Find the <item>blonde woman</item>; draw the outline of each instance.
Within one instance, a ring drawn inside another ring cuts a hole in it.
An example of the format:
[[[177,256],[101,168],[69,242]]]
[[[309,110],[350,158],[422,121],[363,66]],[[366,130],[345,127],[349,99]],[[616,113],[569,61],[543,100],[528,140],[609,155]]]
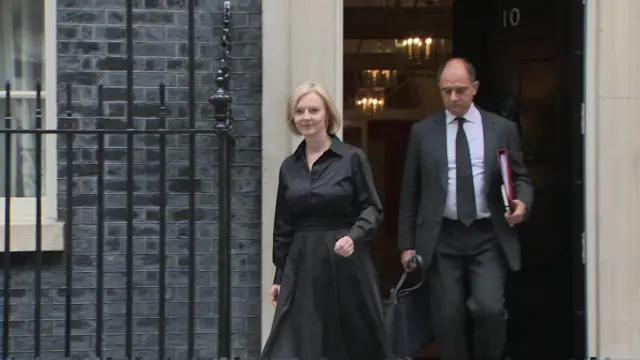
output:
[[[276,310],[271,332],[262,353],[262,359],[279,360],[382,360],[391,358],[388,344],[382,321],[382,312],[376,272],[369,254],[370,242],[383,217],[383,209],[372,180],[370,165],[365,155],[360,149],[342,142],[335,135],[341,125],[341,119],[334,103],[326,89],[317,83],[312,81],[302,83],[291,95],[288,106],[287,119],[291,132],[305,137],[297,150],[283,161],[280,169],[275,218],[273,260],[276,267],[276,274],[270,295]]]

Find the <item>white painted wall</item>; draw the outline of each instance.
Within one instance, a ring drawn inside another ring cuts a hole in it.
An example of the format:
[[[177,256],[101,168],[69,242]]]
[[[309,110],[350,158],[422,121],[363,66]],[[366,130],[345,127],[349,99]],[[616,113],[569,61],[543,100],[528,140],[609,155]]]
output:
[[[262,290],[263,297],[261,322],[262,326],[262,345],[266,341],[271,325],[274,309],[269,300],[268,291],[272,283],[275,268],[272,263],[272,236],[279,167],[282,161],[297,146],[299,139],[290,134],[286,125],[286,102],[291,91],[300,83],[306,80],[316,80],[325,86],[334,98],[340,110],[342,109],[342,72],[343,4],[341,0],[262,0],[263,12],[263,78],[262,139],[263,146],[262,173]],[[337,136],[343,136],[341,130]]]
[[[637,59],[640,55],[640,25],[637,20],[640,16],[640,2],[636,0],[588,0],[587,4],[586,49],[586,127],[587,147],[586,162],[587,240],[589,343],[590,356],[607,357],[613,359],[640,359],[640,286],[636,278],[640,272],[640,132],[640,72]]]

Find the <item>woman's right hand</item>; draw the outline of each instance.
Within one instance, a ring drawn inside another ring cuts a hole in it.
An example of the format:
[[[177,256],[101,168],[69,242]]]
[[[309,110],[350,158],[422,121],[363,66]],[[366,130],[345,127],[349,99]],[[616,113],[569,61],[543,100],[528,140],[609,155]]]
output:
[[[275,306],[276,306],[278,301],[280,290],[281,285],[272,285],[272,286],[269,292],[271,299],[272,305]]]

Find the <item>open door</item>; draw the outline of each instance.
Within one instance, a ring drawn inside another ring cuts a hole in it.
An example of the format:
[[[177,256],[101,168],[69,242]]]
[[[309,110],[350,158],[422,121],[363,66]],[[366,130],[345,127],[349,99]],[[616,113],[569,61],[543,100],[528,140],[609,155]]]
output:
[[[455,55],[467,58],[475,64],[480,83],[477,104],[487,110],[499,113],[518,124],[522,143],[524,160],[533,177],[536,193],[530,221],[521,228],[523,270],[509,276],[507,287],[507,308],[509,312],[509,331],[506,355],[516,359],[584,358],[584,267],[582,263],[582,243],[584,203],[582,178],[583,146],[581,127],[582,89],[582,0],[559,1],[555,0],[454,0],[453,43]]]

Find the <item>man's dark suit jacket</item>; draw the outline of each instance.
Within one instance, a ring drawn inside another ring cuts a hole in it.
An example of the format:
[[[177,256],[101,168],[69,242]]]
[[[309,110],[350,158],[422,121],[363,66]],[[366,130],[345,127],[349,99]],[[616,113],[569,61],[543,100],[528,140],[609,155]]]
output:
[[[431,264],[443,217],[447,193],[448,167],[446,137],[446,116],[444,110],[413,125],[405,163],[399,210],[399,224],[398,245],[401,250],[414,249],[423,257],[425,269]],[[485,189],[487,202],[498,240],[502,247],[510,269],[517,270],[521,269],[520,249],[516,229],[508,224],[504,218],[505,211],[500,188],[502,183],[497,157],[497,150],[508,148],[515,187],[516,198],[524,202],[529,213],[532,205],[534,193],[533,186],[527,170],[520,158],[521,146],[516,124],[498,115],[479,109],[482,119],[484,138]]]

